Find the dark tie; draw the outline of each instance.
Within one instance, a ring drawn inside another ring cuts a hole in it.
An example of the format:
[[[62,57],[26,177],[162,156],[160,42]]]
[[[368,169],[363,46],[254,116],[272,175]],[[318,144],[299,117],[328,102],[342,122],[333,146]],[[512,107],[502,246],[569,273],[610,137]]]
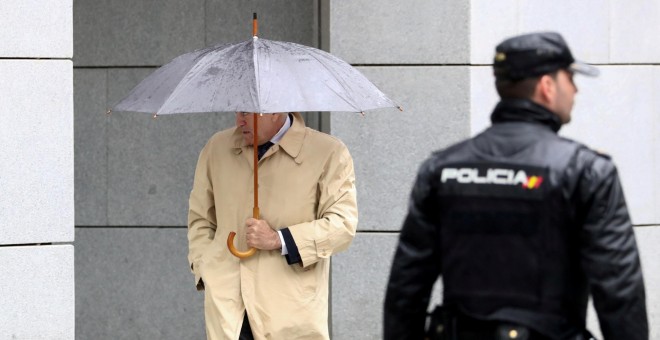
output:
[[[272,142],[268,141],[267,142],[263,144],[258,146],[258,159],[261,159],[262,157],[268,150],[272,145],[275,145]]]

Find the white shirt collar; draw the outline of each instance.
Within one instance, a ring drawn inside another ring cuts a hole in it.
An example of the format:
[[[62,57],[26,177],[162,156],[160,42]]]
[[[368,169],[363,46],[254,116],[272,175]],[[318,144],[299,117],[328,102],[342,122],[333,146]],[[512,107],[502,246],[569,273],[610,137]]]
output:
[[[286,132],[287,132],[291,125],[291,117],[288,113],[287,116],[286,120],[283,125],[275,136],[270,140],[273,144],[277,144],[283,137]]]

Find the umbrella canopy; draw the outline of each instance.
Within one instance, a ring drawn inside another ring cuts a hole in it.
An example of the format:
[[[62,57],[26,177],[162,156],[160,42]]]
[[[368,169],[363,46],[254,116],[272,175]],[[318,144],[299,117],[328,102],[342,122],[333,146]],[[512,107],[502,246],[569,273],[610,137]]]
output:
[[[210,112],[250,112],[261,113],[319,111],[340,111],[363,112],[374,108],[399,107],[356,69],[342,60],[322,50],[294,43],[255,38],[235,44],[224,44],[202,49],[179,56],[147,77],[114,107],[112,111],[124,111],[147,112],[159,115],[177,113]]]

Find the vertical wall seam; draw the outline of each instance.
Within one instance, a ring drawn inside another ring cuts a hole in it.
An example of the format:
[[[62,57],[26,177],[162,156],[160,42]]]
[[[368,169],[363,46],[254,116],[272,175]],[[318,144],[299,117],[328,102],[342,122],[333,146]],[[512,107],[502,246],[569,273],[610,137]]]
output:
[[[105,194],[106,198],[105,207],[105,224],[110,226],[109,213],[109,203],[110,205],[109,188],[110,165],[109,162],[109,137],[110,125],[108,117],[106,115],[105,124],[105,166],[106,170],[105,179]],[[104,71],[105,85],[105,99],[106,107],[110,106],[109,101],[109,69],[106,68]]]

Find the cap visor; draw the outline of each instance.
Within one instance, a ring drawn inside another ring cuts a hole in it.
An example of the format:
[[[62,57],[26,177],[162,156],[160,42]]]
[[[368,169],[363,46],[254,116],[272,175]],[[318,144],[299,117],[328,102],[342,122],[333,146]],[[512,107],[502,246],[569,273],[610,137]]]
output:
[[[575,73],[579,73],[588,76],[593,77],[597,77],[600,73],[600,71],[595,67],[585,63],[579,61],[575,61],[570,65],[569,65],[568,69]]]

